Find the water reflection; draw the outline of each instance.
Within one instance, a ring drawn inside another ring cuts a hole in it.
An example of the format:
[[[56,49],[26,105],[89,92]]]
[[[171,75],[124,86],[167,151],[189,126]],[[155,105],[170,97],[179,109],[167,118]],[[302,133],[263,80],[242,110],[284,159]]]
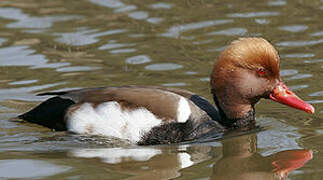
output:
[[[222,158],[215,163],[213,167],[213,174],[211,179],[236,180],[236,179],[243,180],[264,179],[262,180],[271,179],[285,179],[291,171],[301,167],[308,161],[312,158],[312,150],[288,150],[282,151],[272,154],[268,156],[263,156],[257,152],[257,136],[253,134],[251,135],[247,135],[225,140],[223,142],[223,154]]]
[[[197,163],[202,162],[211,158],[210,152],[212,149],[211,147],[203,146],[195,146],[189,147],[184,145],[176,147],[178,146],[167,147],[163,146],[159,147],[158,146],[152,147],[115,148],[103,149],[80,149],[72,150],[67,154],[72,157],[91,158],[99,158],[103,162],[109,164],[108,167],[112,169],[116,172],[120,172],[132,175],[132,179],[169,179],[178,177],[182,174],[179,171],[184,168],[187,168]]]
[[[115,164],[128,161],[147,161],[152,158],[152,157],[162,153],[161,150],[152,148],[140,148],[136,149],[116,148],[112,148],[110,149],[85,149],[73,150],[71,151],[72,155],[77,157],[92,158],[101,158],[103,162],[113,164]]]
[[[213,146],[208,146],[196,144],[188,145],[171,146],[135,147],[124,148],[76,149],[70,151],[68,155],[73,157],[90,158],[98,158],[103,162],[109,164],[109,167],[116,171],[134,175],[133,179],[140,179],[145,177],[161,179],[168,179],[181,176],[188,177],[183,169],[187,168],[191,169],[196,167],[205,166],[211,173],[211,179],[222,179],[229,180],[244,179],[248,180],[259,179],[285,179],[291,171],[301,167],[312,158],[312,151],[303,149],[286,150],[267,155],[263,155],[258,152],[257,141],[257,134],[251,134],[222,140],[222,147],[217,143],[213,143]],[[205,175],[196,172],[200,178]]]

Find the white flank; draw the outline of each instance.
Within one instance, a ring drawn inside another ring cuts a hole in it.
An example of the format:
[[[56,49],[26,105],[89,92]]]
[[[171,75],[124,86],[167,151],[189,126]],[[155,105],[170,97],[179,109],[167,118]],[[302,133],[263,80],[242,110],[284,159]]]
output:
[[[133,144],[137,142],[141,139],[141,136],[151,130],[155,126],[160,125],[162,121],[156,117],[151,112],[144,108],[139,108],[135,110],[122,110],[119,104],[114,101],[103,103],[94,108],[90,103],[84,103],[80,108],[73,112],[67,115],[67,126],[69,131],[81,134],[87,134],[109,136],[117,137],[117,138],[130,140]]]
[[[177,116],[177,121],[181,123],[182,123],[186,122],[191,114],[191,110],[188,102],[184,97],[180,97],[180,99],[178,103]]]
[[[153,157],[157,155],[162,153],[162,151],[158,149],[149,148],[137,149],[116,148],[109,148],[107,149],[80,149],[72,150],[72,155],[77,157],[92,158],[100,158],[103,162],[111,164],[114,164],[122,162],[133,161],[147,161]]]

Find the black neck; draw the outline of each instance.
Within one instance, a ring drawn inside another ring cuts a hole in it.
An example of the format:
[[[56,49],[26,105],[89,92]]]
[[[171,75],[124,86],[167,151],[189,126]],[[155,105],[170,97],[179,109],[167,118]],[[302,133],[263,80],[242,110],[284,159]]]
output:
[[[255,125],[255,111],[253,105],[252,108],[243,118],[237,118],[231,119],[227,118],[226,114],[225,113],[221,107],[217,98],[215,94],[215,90],[212,90],[213,96],[214,101],[217,107],[220,114],[221,118],[218,119],[218,122],[222,125],[228,128],[233,128],[250,127],[254,127]]]

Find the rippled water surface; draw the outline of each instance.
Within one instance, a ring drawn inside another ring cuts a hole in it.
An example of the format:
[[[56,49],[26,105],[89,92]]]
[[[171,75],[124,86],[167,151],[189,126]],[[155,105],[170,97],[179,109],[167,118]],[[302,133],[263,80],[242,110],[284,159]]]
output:
[[[224,1],[202,0],[162,1],[143,0],[139,1],[117,0],[81,0],[77,1],[49,0],[1,0],[0,5],[0,179],[22,178],[33,179],[169,179],[173,178],[188,179],[323,179],[323,22],[323,0],[310,0],[239,1],[233,0]],[[243,36],[263,36],[277,47],[281,57],[281,74],[284,81],[301,97],[315,106],[316,112],[313,116],[267,100],[262,100],[257,106],[257,123],[265,129],[245,135],[201,143],[180,145],[136,147],[112,138],[79,136],[62,132],[55,132],[33,124],[11,121],[10,119],[34,106],[45,98],[34,96],[39,92],[101,86],[110,86],[131,84],[144,85],[154,85],[183,88],[197,93],[211,100],[209,93],[209,72],[219,53],[229,42]]]

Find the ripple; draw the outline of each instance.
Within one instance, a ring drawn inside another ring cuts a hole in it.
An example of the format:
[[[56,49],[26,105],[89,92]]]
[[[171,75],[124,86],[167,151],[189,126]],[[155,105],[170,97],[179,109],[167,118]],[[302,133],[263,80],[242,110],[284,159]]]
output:
[[[290,25],[286,26],[282,26],[278,27],[281,31],[282,30],[290,32],[302,32],[308,29],[308,26],[304,25]]]
[[[315,92],[308,95],[311,96],[316,96],[314,97],[319,96],[323,96],[323,91],[317,91],[319,92]]]
[[[317,59],[313,60],[304,60],[304,63],[319,63],[323,62],[323,59]]]
[[[43,55],[39,54],[34,54],[37,52],[34,50],[29,48],[29,46],[9,46],[11,47],[1,48],[0,51],[0,57],[6,57],[6,58],[1,59],[0,64],[2,66],[30,66],[33,68],[54,68],[68,65],[70,63],[48,63],[48,62],[47,58]]]
[[[297,90],[307,88],[310,86],[308,85],[296,85],[294,86],[289,86],[290,89],[294,91],[295,90]]]
[[[126,43],[121,44],[123,43],[116,43],[112,42],[110,43],[109,43],[105,45],[101,46],[97,49],[102,50],[112,49],[125,47],[129,46],[133,46],[136,44]]]
[[[312,33],[311,36],[323,36],[323,31],[319,31],[319,32]]]
[[[161,3],[155,3],[150,6],[151,8],[158,9],[171,9],[172,7],[172,5],[168,3],[164,3],[160,2]]]
[[[226,15],[229,17],[238,18],[245,18],[260,17],[276,16],[280,15],[280,13],[278,12],[252,12],[248,13],[234,13]]]
[[[319,39],[319,40],[301,41],[288,41],[277,43],[275,44],[278,46],[296,47],[306,46],[315,45],[322,43],[323,43],[323,39]]]
[[[136,11],[134,12],[130,13],[129,12],[128,17],[138,20],[140,20],[147,19],[149,16],[147,12],[141,11]]]
[[[14,8],[0,8],[0,17],[8,19],[13,19],[17,21],[12,23],[7,24],[8,29],[9,28],[15,28],[34,29],[38,29],[37,33],[38,32],[42,30],[39,29],[46,29],[52,27],[53,23],[60,21],[67,21],[71,20],[80,19],[83,17],[81,16],[71,16],[73,15],[67,16],[52,16],[36,17],[32,17],[27,14],[22,13],[20,9]]]
[[[212,39],[207,39],[209,40],[196,41],[192,42],[192,44],[199,45],[204,44],[208,44],[214,42],[214,40]]]
[[[156,71],[161,71],[174,70],[178,69],[183,68],[183,65],[172,63],[160,63],[158,64],[154,64],[148,65],[144,68],[147,70]]]
[[[298,74],[289,78],[286,78],[286,80],[290,80],[303,79],[312,77],[312,74]]]
[[[270,22],[270,20],[264,19],[255,19],[255,22],[259,24],[269,24]]]
[[[64,166],[60,166],[47,162],[38,160],[24,159],[8,159],[6,160],[0,160],[0,172],[1,178],[15,178],[13,179],[20,178],[38,178],[36,179],[50,176],[68,171],[72,169],[72,167]]]
[[[77,31],[78,32],[64,33],[56,33],[56,35],[62,36],[56,39],[57,42],[64,43],[70,45],[78,46],[87,45],[95,43],[99,41],[98,37],[116,34],[122,33],[127,31],[123,29],[108,30],[110,31],[100,32],[99,34],[98,30],[94,29],[89,29],[85,27],[82,28],[78,28]]]
[[[143,55],[137,55],[139,56],[134,56],[126,59],[126,63],[131,64],[142,64],[147,63],[152,61],[149,56]]]
[[[128,5],[121,7],[115,10],[114,12],[120,13],[118,12],[124,12],[131,11],[136,9],[138,8],[134,5]]]
[[[162,86],[173,87],[180,87],[188,85],[187,84],[183,82],[179,82],[177,83],[166,83],[162,84]]]
[[[21,19],[21,21],[14,23],[8,24],[7,27],[10,28],[29,28],[34,29],[32,28],[39,29],[43,29],[52,27],[53,23],[60,21],[66,21],[78,19],[82,19],[81,18],[80,16],[58,16],[54,17],[40,17],[42,18],[35,17],[27,19]],[[37,32],[39,32],[38,30]]]
[[[69,72],[84,71],[90,71],[100,69],[99,67],[95,67],[83,66],[73,66],[71,67],[64,67],[56,69],[57,72]]]
[[[245,35],[248,31],[247,29],[243,28],[232,28],[228,29],[219,31],[216,31],[208,33],[208,35],[221,35],[232,36]]]
[[[186,71],[188,72],[185,72],[185,74],[190,75],[195,75],[199,73],[191,71],[190,71]]]
[[[149,18],[148,17],[147,22],[154,24],[157,24],[163,21],[163,18],[153,17]]]
[[[146,36],[143,34],[129,34],[128,37],[135,38],[141,38]]]
[[[204,78],[200,78],[200,81],[204,81],[209,82],[210,81],[210,77],[206,77]]]
[[[124,12],[131,11],[136,9],[138,8],[134,5],[128,5],[124,3],[119,0],[89,0],[90,3],[91,1],[91,3],[106,7],[114,9],[114,12],[120,13],[118,12]]]
[[[14,45],[33,45],[40,44],[40,39],[34,38],[30,38],[32,39],[24,39],[16,41],[15,41]]]
[[[25,80],[21,81],[16,81],[8,83],[10,85],[21,85],[30,84],[38,82],[38,80]]]
[[[280,71],[280,76],[283,76],[281,77],[285,76],[289,76],[294,75],[298,73],[298,70],[292,69],[285,69]]]
[[[168,29],[168,32],[161,34],[161,36],[168,37],[172,37],[176,38],[181,34],[179,33],[191,30],[199,29],[213,26],[217,25],[221,25],[235,22],[232,20],[215,20],[213,21],[206,21],[194,23],[187,24],[181,25],[177,25],[172,27]]]
[[[4,38],[0,38],[0,46],[5,42],[8,40]]]
[[[282,0],[275,0],[277,1],[272,1],[268,2],[268,5],[271,6],[283,6],[287,4],[286,1]]]
[[[0,138],[0,143],[2,144],[16,142],[28,142],[35,141],[39,140],[39,138],[34,136],[30,136],[30,134],[22,133],[16,133],[12,135],[8,135],[1,137]],[[8,125],[6,122],[5,126],[7,126],[6,129],[8,126]],[[39,133],[31,133],[34,134],[34,135]],[[9,129],[11,125],[9,123]],[[1,178],[1,173],[0,176]]]
[[[0,122],[1,131],[0,139],[0,143],[2,144],[6,142],[8,143],[15,141],[22,139],[21,136],[25,137],[25,141],[30,141],[30,139],[35,139],[33,138],[26,138],[26,133],[16,133],[18,132],[12,134],[8,134],[8,129],[10,132],[10,129],[15,130],[21,126],[21,123],[20,126],[17,122],[4,120],[3,113],[4,113],[10,116],[5,116],[7,117],[11,116],[9,114],[9,112],[16,112],[16,110],[11,108],[1,106],[0,111],[2,115],[3,116],[0,116],[2,119]],[[2,148],[1,147],[1,152],[5,151]],[[16,117],[17,115],[16,113],[15,115],[11,117]],[[5,131],[4,133],[3,129],[7,129]],[[16,137],[19,136],[21,137]],[[12,140],[15,139],[17,140]],[[8,118],[4,118],[6,119]],[[8,140],[9,138],[9,142]],[[36,139],[37,141],[37,138]]]
[[[12,100],[20,100],[29,101],[42,100],[45,98],[40,96],[35,96],[29,93],[33,92],[38,91],[45,89],[46,89],[60,85],[67,84],[64,82],[59,82],[57,83],[47,84],[35,86],[31,86],[15,88],[7,88],[9,89],[1,88],[0,91],[0,100],[6,100],[10,98]]]
[[[279,151],[290,149],[300,149],[300,146],[298,145],[298,141],[302,136],[302,135],[298,133],[297,128],[291,125],[283,123],[275,119],[267,118],[261,118],[260,124],[261,123],[270,124],[271,127],[264,131],[257,133],[258,143],[258,148],[263,148],[264,150],[261,154],[266,156]],[[260,125],[260,126],[265,127],[267,127],[261,124]]]
[[[95,43],[99,41],[99,40],[95,38],[95,35],[89,35],[89,33],[93,33],[97,30],[82,30],[78,32],[66,33],[60,33],[56,34],[61,36],[61,37],[56,39],[57,42],[66,43],[64,44],[73,45],[86,45]]]
[[[0,8],[0,16],[1,18],[10,19],[19,20],[23,18],[27,18],[28,20],[28,15],[22,13],[20,9],[16,8]]]
[[[228,46],[225,46],[217,48],[212,51],[212,50],[209,52],[220,52],[224,50],[226,50],[224,49]]]
[[[125,4],[118,0],[89,0],[89,2],[99,5],[111,8],[121,8],[125,6]]]
[[[323,102],[323,100],[312,100],[310,101],[306,101],[307,103],[312,104],[322,104]]]
[[[314,55],[316,54],[308,53],[293,53],[295,54],[291,54],[281,55],[281,57],[286,58],[308,58],[316,56]]]
[[[136,49],[132,48],[127,48],[123,49],[119,49],[113,50],[108,51],[112,54],[116,54],[127,53],[136,52]]]

